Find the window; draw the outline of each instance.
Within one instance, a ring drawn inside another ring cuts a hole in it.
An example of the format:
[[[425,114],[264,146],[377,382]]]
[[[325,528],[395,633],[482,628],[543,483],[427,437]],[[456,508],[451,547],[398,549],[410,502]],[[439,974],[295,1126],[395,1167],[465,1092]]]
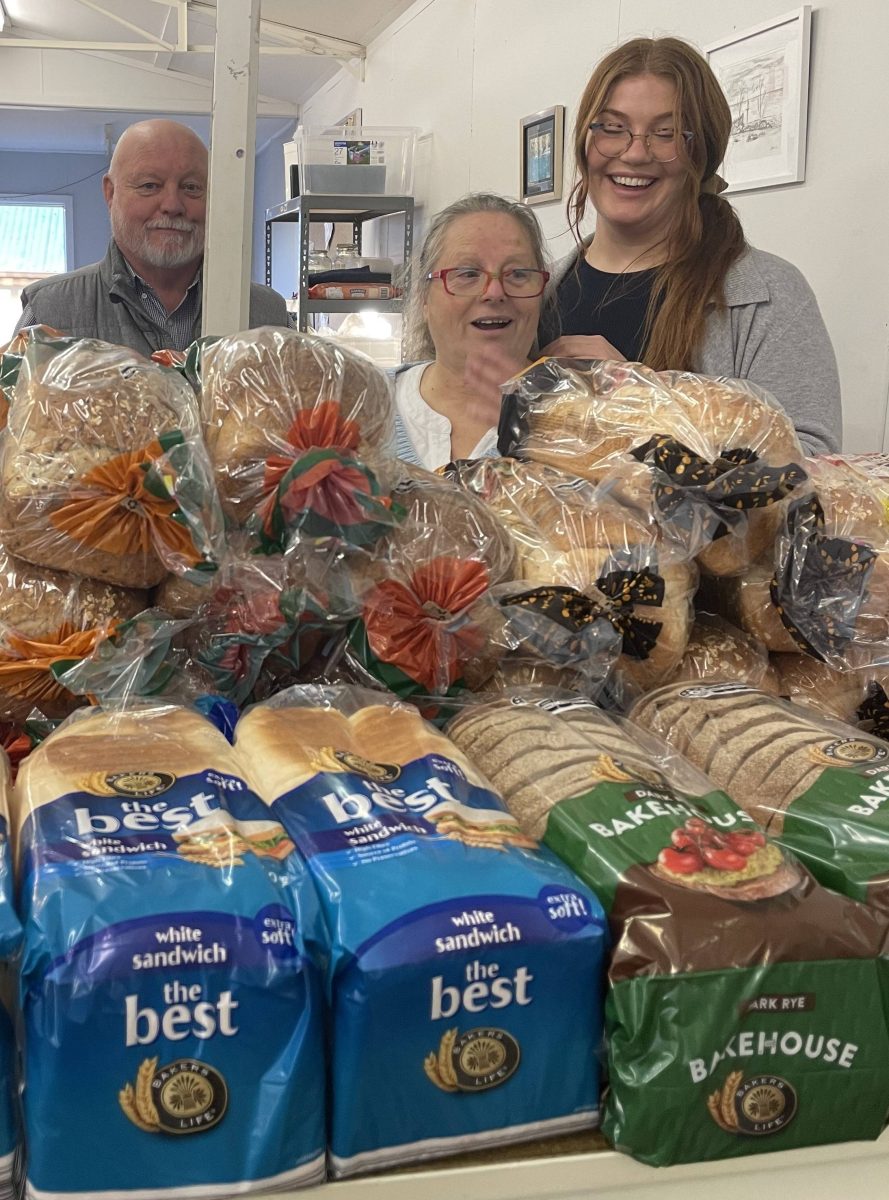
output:
[[[68,270],[71,249],[71,230],[72,204],[69,196],[0,196],[0,346],[8,341],[21,314],[20,290],[30,282]]]

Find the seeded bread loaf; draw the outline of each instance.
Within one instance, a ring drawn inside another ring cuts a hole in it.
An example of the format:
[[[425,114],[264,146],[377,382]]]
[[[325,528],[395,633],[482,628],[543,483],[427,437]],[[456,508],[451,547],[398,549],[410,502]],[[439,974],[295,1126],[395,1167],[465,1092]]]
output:
[[[15,402],[2,447],[0,466],[0,536],[9,551],[39,566],[68,570],[120,586],[147,587],[160,583],[169,569],[186,571],[212,556],[211,543],[219,532],[200,435],[197,406],[189,386],[176,375],[123,348],[87,339],[69,343],[55,353],[25,353],[15,391]]]
[[[678,548],[667,543],[639,509],[617,502],[608,491],[534,463],[491,460],[469,466],[460,482],[484,498],[512,535],[517,563],[515,578],[528,586],[514,588],[519,605],[533,611],[545,606],[553,612],[547,598],[552,589],[565,589],[565,607],[577,612],[578,634],[594,607],[620,636],[618,669],[626,682],[641,690],[657,685],[676,668],[684,652],[692,620],[691,601],[697,581],[697,570]],[[547,649],[542,643],[539,656],[546,658]]]
[[[802,451],[790,419],[772,398],[742,381],[710,378],[681,372],[656,373],[639,364],[552,359],[534,365],[510,383],[502,448],[506,452],[556,467],[565,472],[599,482],[613,469],[643,462],[649,471],[649,496],[638,478],[623,483],[624,497],[645,508],[657,507],[660,521],[697,553],[701,569],[716,575],[736,574],[772,544],[787,497],[806,479]]]

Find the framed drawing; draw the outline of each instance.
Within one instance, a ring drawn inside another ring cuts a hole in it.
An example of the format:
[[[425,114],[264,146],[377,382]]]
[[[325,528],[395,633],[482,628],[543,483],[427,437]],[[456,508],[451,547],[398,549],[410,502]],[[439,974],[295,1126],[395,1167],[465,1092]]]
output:
[[[811,4],[707,46],[707,57],[728,99],[733,120],[728,150],[721,171],[732,192],[799,182],[805,179],[806,136],[811,26]]]
[[[564,106],[558,105],[531,115],[520,120],[520,198],[524,204],[538,204],[561,199],[562,191],[564,125]]]

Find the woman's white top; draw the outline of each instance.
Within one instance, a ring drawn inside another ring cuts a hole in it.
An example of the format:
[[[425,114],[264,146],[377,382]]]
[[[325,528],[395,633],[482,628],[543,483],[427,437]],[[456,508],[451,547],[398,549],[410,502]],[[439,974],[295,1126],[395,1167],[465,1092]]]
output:
[[[420,381],[429,363],[419,363],[399,371],[395,377],[395,399],[400,428],[397,429],[398,456],[432,471],[450,462],[453,456],[451,450],[452,423],[449,419],[429,406],[420,393]],[[493,427],[486,432],[468,457],[477,458],[496,454],[497,429]]]

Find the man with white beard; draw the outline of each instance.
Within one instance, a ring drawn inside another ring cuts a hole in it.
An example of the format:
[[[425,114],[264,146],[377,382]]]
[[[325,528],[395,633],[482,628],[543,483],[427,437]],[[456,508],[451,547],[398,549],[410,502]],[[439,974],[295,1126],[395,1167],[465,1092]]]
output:
[[[91,337],[127,346],[148,356],[159,349],[183,349],[200,335],[208,153],[201,139],[187,126],[165,119],[151,119],[130,126],[119,139],[102,184],[110,215],[112,236],[105,259],[75,271],[35,282],[22,291],[23,312],[16,328],[41,323],[77,337]],[[251,283],[249,326],[289,324],[284,299],[270,288]]]

